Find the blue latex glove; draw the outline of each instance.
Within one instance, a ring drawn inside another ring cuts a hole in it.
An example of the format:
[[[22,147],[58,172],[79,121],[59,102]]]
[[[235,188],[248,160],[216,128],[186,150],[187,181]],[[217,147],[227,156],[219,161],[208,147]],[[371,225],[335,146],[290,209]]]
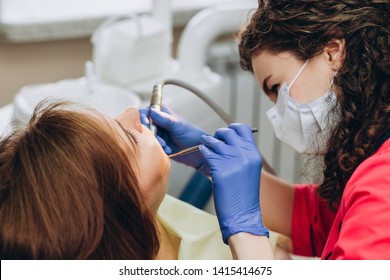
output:
[[[141,123],[149,128],[149,115],[157,127],[157,139],[167,155],[178,152],[184,149],[201,144],[201,135],[208,135],[205,131],[196,126],[184,121],[179,120],[179,118],[175,117],[171,111],[166,106],[162,106],[162,110],[158,111],[147,107],[139,110]],[[187,155],[179,156],[172,158],[178,162],[183,163],[196,169],[205,175],[210,175],[208,163],[200,152],[196,151]]]
[[[254,140],[251,129],[248,125],[242,124],[232,124],[227,128],[223,128],[216,131],[215,138],[210,136],[202,136],[202,144],[200,150],[208,161],[213,182],[213,186],[214,202],[224,242],[227,244],[227,239],[232,235],[241,232],[245,232],[269,237],[269,232],[263,225],[262,221],[259,198],[260,186],[260,176],[262,165],[262,159]]]

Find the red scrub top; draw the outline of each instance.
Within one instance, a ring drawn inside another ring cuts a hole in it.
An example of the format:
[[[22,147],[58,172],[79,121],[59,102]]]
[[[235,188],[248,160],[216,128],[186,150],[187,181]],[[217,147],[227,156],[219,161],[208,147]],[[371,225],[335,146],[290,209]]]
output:
[[[329,209],[326,202],[320,199],[316,192],[317,186],[309,185],[301,185],[296,187],[294,200],[291,237],[293,245],[293,254],[304,256],[317,256],[323,259],[390,259],[390,140],[387,140],[377,151],[374,155],[362,162],[352,175],[345,188],[338,211],[334,212]]]

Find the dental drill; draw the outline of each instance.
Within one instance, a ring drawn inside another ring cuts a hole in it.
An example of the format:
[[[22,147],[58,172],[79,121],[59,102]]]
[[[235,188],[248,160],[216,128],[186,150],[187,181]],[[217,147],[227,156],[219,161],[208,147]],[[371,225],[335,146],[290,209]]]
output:
[[[156,83],[158,84],[154,85],[151,98],[150,107],[158,111],[160,111],[162,106],[162,91],[163,83]],[[156,137],[157,133],[157,128],[153,123],[153,122],[151,118],[149,118],[150,128],[150,130]]]
[[[164,81],[155,84],[153,88],[150,105],[150,108],[153,108],[157,110],[161,110],[162,106],[162,90],[163,86],[168,85],[173,85],[184,88],[198,96],[201,99],[207,104],[223,119],[226,124],[230,124],[234,122],[231,116],[226,113],[220,106],[201,91],[189,84],[179,80],[172,79],[168,79]],[[169,156],[171,158],[175,156],[182,155],[194,152],[198,150],[200,146],[194,146]],[[262,155],[264,169],[271,174],[276,175],[276,174],[272,167],[268,163]],[[149,117],[150,129],[155,136],[157,133],[157,128]],[[258,131],[256,128],[252,128],[252,134]]]

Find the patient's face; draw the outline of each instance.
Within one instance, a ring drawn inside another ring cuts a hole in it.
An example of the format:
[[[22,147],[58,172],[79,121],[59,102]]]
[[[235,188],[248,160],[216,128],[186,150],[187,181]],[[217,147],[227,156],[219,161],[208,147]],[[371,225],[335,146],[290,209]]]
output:
[[[140,123],[140,118],[138,110],[133,108],[128,108],[116,118],[113,124],[114,129],[116,129],[126,145],[125,149],[131,149],[137,163],[133,165],[133,167],[137,175],[141,191],[145,197],[147,205],[152,212],[156,214],[159,207],[167,191],[170,167],[170,163],[169,159],[161,147],[155,136],[151,133],[149,129]],[[133,156],[129,155],[132,161],[133,161]]]

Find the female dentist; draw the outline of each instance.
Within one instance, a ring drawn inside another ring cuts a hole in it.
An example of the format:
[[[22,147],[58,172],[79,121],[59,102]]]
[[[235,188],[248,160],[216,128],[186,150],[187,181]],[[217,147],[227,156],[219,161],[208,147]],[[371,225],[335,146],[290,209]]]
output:
[[[390,259],[390,139],[390,4],[388,0],[336,0],[332,1],[312,0],[259,0],[259,6],[248,23],[239,34],[241,63],[243,69],[253,72],[266,95],[276,104],[266,113],[278,138],[301,153],[323,155],[323,180],[319,186],[305,185],[295,186],[262,171],[262,159],[257,149],[249,126],[242,124],[233,124],[217,131],[213,138],[198,128],[175,117],[166,108],[161,112],[145,108],[141,110],[141,121],[147,125],[149,115],[159,128],[158,138],[166,153],[170,154],[191,146],[201,144],[199,152],[177,158],[176,160],[191,166],[206,175],[212,175],[215,206],[224,242],[228,243],[236,259],[269,258],[274,257],[267,239],[269,229],[291,237],[294,255],[318,256],[322,259]]]

